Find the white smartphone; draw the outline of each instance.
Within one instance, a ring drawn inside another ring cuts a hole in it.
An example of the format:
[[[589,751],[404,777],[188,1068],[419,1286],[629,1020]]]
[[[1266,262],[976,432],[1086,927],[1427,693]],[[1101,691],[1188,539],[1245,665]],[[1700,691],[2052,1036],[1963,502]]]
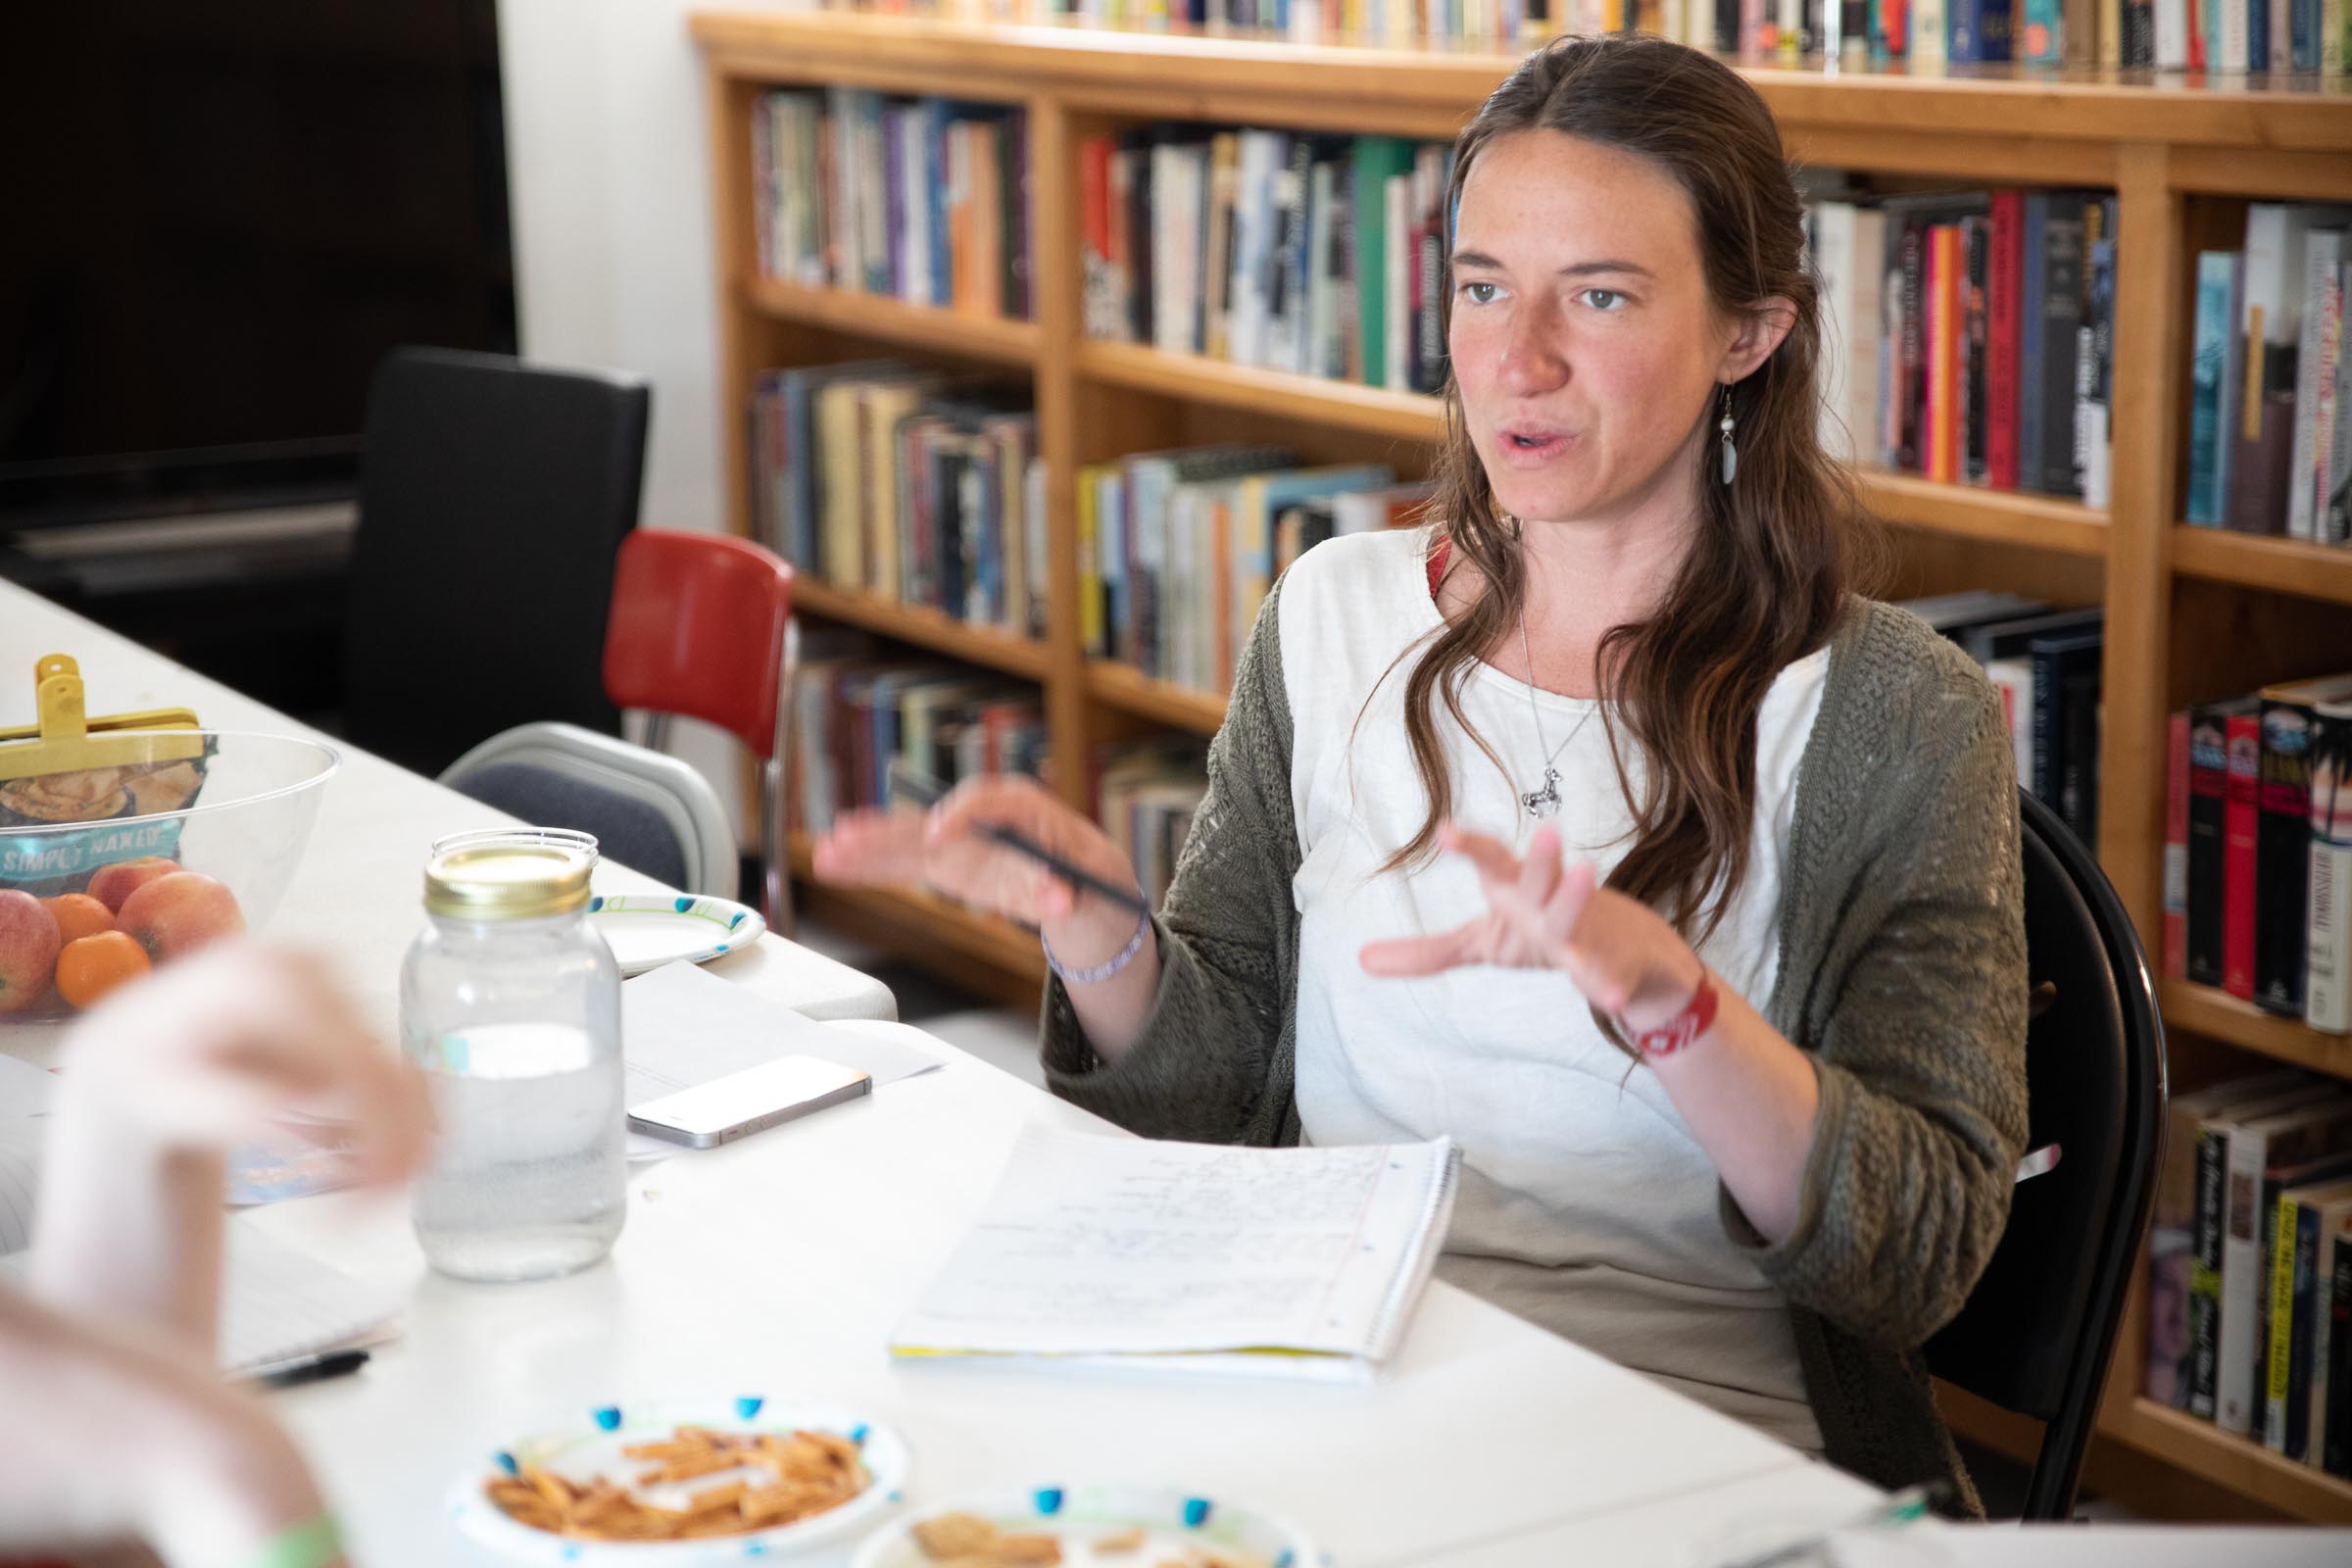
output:
[[[696,1148],[712,1148],[870,1092],[871,1079],[868,1073],[812,1055],[784,1056],[632,1107],[627,1118],[630,1129]]]

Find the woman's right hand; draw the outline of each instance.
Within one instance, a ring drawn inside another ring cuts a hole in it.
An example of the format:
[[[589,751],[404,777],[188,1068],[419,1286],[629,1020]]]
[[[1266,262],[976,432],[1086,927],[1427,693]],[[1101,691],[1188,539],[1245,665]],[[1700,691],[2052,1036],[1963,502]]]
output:
[[[819,878],[837,883],[921,887],[1041,928],[1063,963],[1086,968],[1121,952],[1135,931],[1135,915],[1103,898],[1070,886],[1037,861],[985,836],[979,829],[990,824],[1017,831],[1041,847],[1114,886],[1135,887],[1134,871],[1101,829],[1034,779],[1018,775],[994,775],[966,780],[926,811],[862,809],[841,813],[813,848],[813,870]]]

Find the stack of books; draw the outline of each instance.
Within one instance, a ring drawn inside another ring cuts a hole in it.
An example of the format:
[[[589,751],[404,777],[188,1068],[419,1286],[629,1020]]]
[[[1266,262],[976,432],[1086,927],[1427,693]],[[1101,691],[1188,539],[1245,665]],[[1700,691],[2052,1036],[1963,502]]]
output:
[[[760,272],[781,281],[889,296],[912,304],[993,317],[1027,318],[1033,315],[1026,112],[1018,106],[964,103],[936,97],[905,98],[849,88],[780,90],[764,94],[753,110],[755,225]]]
[[[1095,759],[1094,814],[1111,840],[1128,858],[1147,901],[1155,908],[1163,901],[1193,818],[1206,792],[1205,754],[1197,742],[1141,743],[1103,751]]]
[[[1088,656],[1124,662],[1148,674],[1204,691],[1229,691],[1236,660],[1271,584],[1303,551],[1331,536],[1417,522],[1432,493],[1426,484],[1400,484],[1383,464],[1298,467],[1296,454],[1277,446],[1226,445],[1143,454],[1082,468],[1077,476],[1081,639]]]
[[[750,411],[754,521],[761,541],[797,566],[830,583],[935,609],[961,620],[1031,636],[1043,636],[1048,566],[1043,470],[1028,388],[958,380],[942,372],[887,360],[763,371]]]
[[[2352,543],[2352,357],[2344,353],[2345,297],[2352,288],[2352,208],[2258,203],[2249,207],[2243,250],[2200,252],[2197,262],[2186,521],[2194,525],[2285,536],[2333,545]]]
[[[1095,338],[1402,391],[1436,393],[1446,381],[1446,350],[1439,313],[1446,233],[1444,209],[1451,148],[1383,136],[1323,135],[1283,130],[1165,124],[1080,141],[1081,223],[1086,331]]]
[[[2333,1475],[2352,1477],[2352,1094],[2344,1083],[2287,1069],[2230,1081],[2172,1098],[2151,1243],[2150,1300],[2145,1395]]]
[[[891,805],[890,768],[896,761],[944,786],[984,774],[1017,773],[1044,777],[1048,767],[1045,721],[1035,689],[941,662],[887,659],[857,651],[853,640],[802,660],[792,695],[788,796],[792,823],[812,835],[826,832],[839,810]]]
[[[2165,972],[2209,985],[2328,1034],[2352,1033],[2352,912],[2344,905],[2352,876],[2352,674],[2282,683],[2224,702],[2205,704],[2172,714],[2169,732],[2164,959]]]
[[[1887,197],[1833,189],[1808,205],[1808,245],[1823,280],[1822,436],[1829,450],[1850,461],[1942,481],[2080,498],[2094,508],[2107,505],[2116,228],[2115,198],[2095,192],[2004,189]]]
[[[1974,591],[1911,601],[1903,605],[1978,660],[2000,695],[2021,783],[2051,808],[2085,845],[2096,846],[2103,616],[2099,608],[2060,610],[2005,592]]]

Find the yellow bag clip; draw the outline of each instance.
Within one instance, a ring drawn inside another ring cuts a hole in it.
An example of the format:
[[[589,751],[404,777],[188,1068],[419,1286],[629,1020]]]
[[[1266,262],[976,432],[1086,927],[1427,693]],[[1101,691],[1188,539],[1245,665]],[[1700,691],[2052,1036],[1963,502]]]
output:
[[[204,738],[193,733],[184,740],[120,732],[197,729],[198,719],[191,710],[179,708],[88,717],[84,689],[76,661],[66,655],[49,655],[35,664],[37,724],[0,729],[0,782],[79,770],[193,759],[204,755]]]

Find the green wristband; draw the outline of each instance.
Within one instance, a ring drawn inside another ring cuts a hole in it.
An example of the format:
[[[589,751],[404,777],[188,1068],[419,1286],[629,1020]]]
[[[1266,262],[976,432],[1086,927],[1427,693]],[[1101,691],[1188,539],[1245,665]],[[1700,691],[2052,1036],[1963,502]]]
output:
[[[338,1525],[332,1514],[322,1513],[309,1520],[282,1530],[246,1562],[245,1568],[324,1568],[342,1557],[343,1545]]]

